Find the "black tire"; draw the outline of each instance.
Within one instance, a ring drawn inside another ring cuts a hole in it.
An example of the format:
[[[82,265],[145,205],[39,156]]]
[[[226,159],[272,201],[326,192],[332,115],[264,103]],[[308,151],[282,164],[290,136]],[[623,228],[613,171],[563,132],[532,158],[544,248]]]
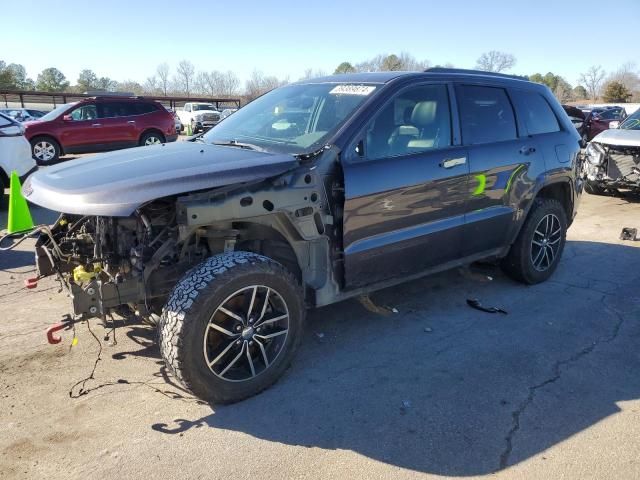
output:
[[[165,143],[165,138],[160,132],[154,131],[145,132],[141,137],[139,145],[142,146],[157,144]]]
[[[295,277],[281,265],[273,260],[255,253],[238,251],[214,256],[189,271],[174,288],[164,309],[159,324],[159,343],[162,356],[168,368],[183,386],[201,399],[216,403],[233,403],[257,394],[274,383],[288,367],[302,339],[305,312],[302,291]],[[242,298],[246,307],[248,294],[237,294],[243,290],[251,291],[258,286],[258,293],[253,293],[257,308],[249,308],[241,324],[226,312],[232,310],[227,302]],[[276,327],[274,323],[253,330],[248,324],[254,322],[256,327],[264,316],[280,316],[279,309],[287,313],[286,335],[282,335],[282,324]],[[250,313],[262,310],[261,318],[254,318]],[[260,298],[260,289],[268,288],[272,293],[262,290],[264,297]],[[229,307],[225,312],[219,313],[222,306]],[[270,360],[266,354],[276,352]],[[225,334],[219,331],[224,326]],[[253,376],[244,379],[244,374]],[[277,309],[272,302],[277,302]]]
[[[8,207],[8,196],[6,196],[4,190],[9,187],[8,182],[7,183],[3,177],[3,175],[1,171],[0,174],[0,210],[3,210]]]
[[[596,183],[588,180],[585,183],[585,191],[590,194],[595,195],[605,195],[607,194],[607,190]]]
[[[501,265],[504,271],[513,279],[526,284],[535,284],[545,281],[553,274],[559,262],[566,242],[567,220],[565,210],[559,201],[552,199],[536,199],[515,241],[512,245],[506,257],[502,260]],[[542,236],[538,233],[547,225],[549,219],[552,223],[551,234],[559,228],[559,232],[549,238]],[[557,228],[552,225],[555,221],[559,222]],[[553,259],[547,263],[546,259]],[[538,255],[542,254],[542,260]]]
[[[47,136],[39,136],[31,139],[30,143],[31,145],[32,156],[38,165],[46,165],[57,162],[61,154],[61,150],[60,146],[56,140]]]

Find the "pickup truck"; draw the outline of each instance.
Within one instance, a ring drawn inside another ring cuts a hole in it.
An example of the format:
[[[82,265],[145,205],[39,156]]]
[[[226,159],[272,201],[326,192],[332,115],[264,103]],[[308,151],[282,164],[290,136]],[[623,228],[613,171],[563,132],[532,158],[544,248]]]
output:
[[[182,110],[177,111],[180,120],[185,127],[190,126],[191,128],[192,134],[194,134],[208,130],[219,123],[221,119],[221,115],[213,104],[196,102],[190,102],[185,104]]]

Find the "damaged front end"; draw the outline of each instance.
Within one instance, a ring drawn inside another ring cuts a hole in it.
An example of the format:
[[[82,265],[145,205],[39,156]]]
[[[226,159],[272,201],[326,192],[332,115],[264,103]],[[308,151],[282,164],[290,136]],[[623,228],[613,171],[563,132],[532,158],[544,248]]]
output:
[[[149,203],[138,209],[130,217],[115,217],[62,215],[48,233],[42,233],[36,244],[36,263],[39,276],[58,275],[72,297],[74,315],[81,318],[102,317],[114,311],[125,315],[134,311],[142,317],[149,317],[160,313],[163,300],[177,280],[192,266],[205,258],[207,252],[196,232],[183,239],[176,223],[175,199],[161,199]]]
[[[585,154],[584,172],[587,181],[602,189],[619,190],[624,189],[640,193],[640,146],[616,145],[598,142],[597,138],[588,145]]]

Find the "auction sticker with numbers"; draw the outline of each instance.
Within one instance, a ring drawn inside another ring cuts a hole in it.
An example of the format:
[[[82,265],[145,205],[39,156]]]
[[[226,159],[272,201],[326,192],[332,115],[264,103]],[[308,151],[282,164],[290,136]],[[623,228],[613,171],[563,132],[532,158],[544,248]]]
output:
[[[350,95],[354,95],[367,96],[375,90],[376,86],[345,84],[343,85],[339,85],[333,88],[329,93],[337,95],[339,94]]]

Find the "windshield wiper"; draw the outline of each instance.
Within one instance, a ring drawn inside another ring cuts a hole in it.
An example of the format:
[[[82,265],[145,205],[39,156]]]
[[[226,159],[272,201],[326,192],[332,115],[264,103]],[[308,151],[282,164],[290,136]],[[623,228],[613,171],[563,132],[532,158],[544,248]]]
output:
[[[264,151],[263,149],[255,145],[247,143],[239,142],[235,140],[231,140],[227,142],[213,142],[214,145],[223,146],[228,146],[241,148],[250,150],[259,151]]]

